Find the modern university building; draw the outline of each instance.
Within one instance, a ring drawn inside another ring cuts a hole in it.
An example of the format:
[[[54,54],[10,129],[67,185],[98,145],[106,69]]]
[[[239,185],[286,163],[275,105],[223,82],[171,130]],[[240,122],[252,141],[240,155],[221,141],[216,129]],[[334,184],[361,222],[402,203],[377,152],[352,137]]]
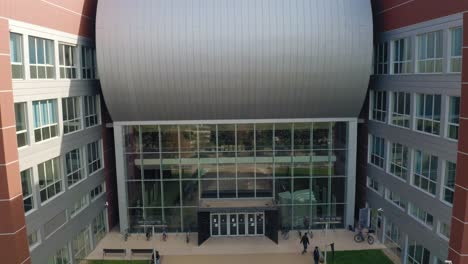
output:
[[[268,3],[261,1],[140,1],[137,5],[129,1],[101,0],[98,5],[96,31],[97,57],[104,97],[113,120],[116,160],[120,229],[139,233],[147,227],[166,225],[170,232],[198,231],[199,243],[211,236],[233,236],[266,235],[276,242],[279,228],[308,228],[303,225],[329,221],[341,228],[354,224],[357,118],[365,98],[371,69],[372,53],[372,13],[369,1],[277,1]]]
[[[468,1],[464,0],[216,0],[0,0],[0,259],[2,263],[75,264],[88,257],[90,253],[119,232],[141,233],[148,230],[193,233],[201,244],[211,237],[230,236],[265,236],[277,242],[279,229],[345,228],[358,222],[360,208],[371,208],[370,224],[378,241],[403,264],[440,264],[450,260],[457,264],[468,263],[468,64]]]

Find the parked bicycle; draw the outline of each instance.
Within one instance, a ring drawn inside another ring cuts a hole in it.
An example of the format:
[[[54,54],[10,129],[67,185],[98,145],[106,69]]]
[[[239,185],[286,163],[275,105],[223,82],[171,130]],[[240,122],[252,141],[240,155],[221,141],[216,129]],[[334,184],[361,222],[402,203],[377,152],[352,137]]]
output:
[[[358,243],[360,243],[367,240],[368,244],[373,244],[374,242],[374,237],[371,235],[376,232],[375,231],[370,229],[366,232],[363,232],[362,229],[358,231],[358,232],[354,237],[354,241]]]

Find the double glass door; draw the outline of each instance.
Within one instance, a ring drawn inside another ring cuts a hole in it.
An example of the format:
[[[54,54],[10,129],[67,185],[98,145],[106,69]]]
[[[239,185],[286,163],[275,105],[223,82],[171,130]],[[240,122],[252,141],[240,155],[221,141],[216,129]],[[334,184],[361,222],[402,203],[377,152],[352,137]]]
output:
[[[264,235],[264,225],[265,221],[263,212],[257,212],[253,213],[212,213],[210,217],[211,219],[211,236],[247,236]]]

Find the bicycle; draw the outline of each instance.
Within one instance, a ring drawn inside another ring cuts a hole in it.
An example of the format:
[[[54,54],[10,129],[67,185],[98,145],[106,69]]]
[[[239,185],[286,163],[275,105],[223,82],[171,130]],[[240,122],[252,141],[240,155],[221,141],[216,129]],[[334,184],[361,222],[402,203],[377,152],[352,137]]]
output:
[[[358,230],[360,231],[354,236],[354,240],[356,243],[360,243],[366,240],[367,240],[368,244],[370,244],[370,245],[374,243],[374,238],[371,234],[375,233],[375,231],[373,230],[369,230],[364,234],[362,230]]]
[[[281,230],[281,235],[284,240],[287,240],[289,237],[289,229],[285,227]]]

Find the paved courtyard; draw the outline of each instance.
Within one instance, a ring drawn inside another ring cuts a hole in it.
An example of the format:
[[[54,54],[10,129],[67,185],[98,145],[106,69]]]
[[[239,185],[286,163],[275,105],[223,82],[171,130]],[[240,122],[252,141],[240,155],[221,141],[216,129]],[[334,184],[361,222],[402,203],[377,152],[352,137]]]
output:
[[[101,241],[93,252],[88,257],[88,259],[147,259],[149,256],[132,256],[130,252],[131,248],[154,248],[160,252],[164,259],[164,264],[171,263],[196,263],[191,261],[200,260],[200,263],[210,263],[206,261],[216,255],[224,255],[223,259],[223,263],[288,263],[290,260],[295,259],[294,263],[311,263],[311,258],[310,254],[304,256],[300,254],[302,248],[299,237],[296,231],[290,231],[289,239],[285,240],[279,234],[279,241],[278,245],[266,237],[212,237],[200,246],[197,245],[197,234],[192,234],[190,238],[190,242],[186,244],[186,238],[185,234],[169,234],[167,241],[162,241],[161,237],[158,235],[147,241],[144,234],[131,234],[126,242],[124,241],[122,235],[116,231],[112,231]],[[310,251],[313,247],[318,246],[322,249],[327,245],[333,242],[337,251],[350,250],[381,249],[385,247],[377,241],[372,245],[365,243],[355,243],[353,240],[354,233],[346,230],[336,230],[325,233],[321,231],[314,231],[314,236],[311,240]],[[127,250],[126,256],[113,256],[111,255],[103,256],[103,248],[118,248]],[[232,256],[227,259],[225,256]]]

